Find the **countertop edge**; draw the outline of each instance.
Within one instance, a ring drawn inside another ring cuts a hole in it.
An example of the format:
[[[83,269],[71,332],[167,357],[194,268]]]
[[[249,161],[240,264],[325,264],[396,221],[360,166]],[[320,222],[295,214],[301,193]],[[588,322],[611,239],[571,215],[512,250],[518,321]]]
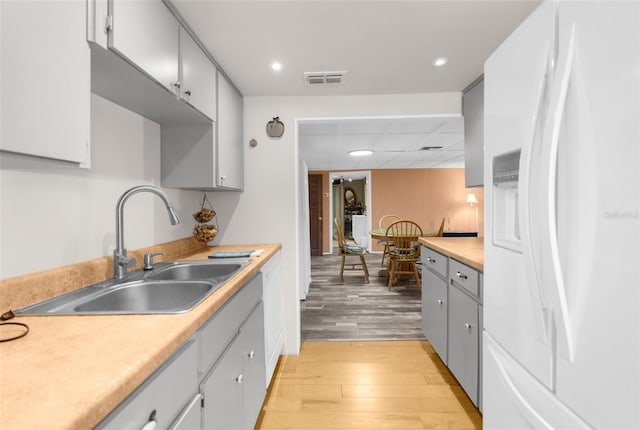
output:
[[[448,237],[421,237],[418,242],[425,246],[459,261],[481,272],[484,272],[484,238]]]
[[[282,247],[279,243],[266,244],[222,245],[201,248],[194,252],[182,255],[178,260],[205,260],[215,251],[237,251],[245,249],[265,249],[261,256],[251,258],[252,262],[235,275],[222,287],[189,312],[176,315],[74,316],[18,316],[20,321],[28,324],[32,329],[28,336],[18,341],[4,344],[0,350],[3,364],[0,374],[0,386],[4,386],[0,408],[0,422],[11,428],[49,428],[53,422],[57,428],[93,428],[132,393],[204,323],[266,264]],[[130,330],[118,345],[118,332]],[[38,402],[38,414],[28,413],[34,406]],[[50,386],[36,388],[36,384],[42,384],[45,379]],[[96,372],[95,379],[79,382],[82,378],[89,378]],[[61,390],[66,376],[71,382]],[[16,390],[9,390],[5,387],[21,387]],[[74,369],[77,379],[74,383]]]

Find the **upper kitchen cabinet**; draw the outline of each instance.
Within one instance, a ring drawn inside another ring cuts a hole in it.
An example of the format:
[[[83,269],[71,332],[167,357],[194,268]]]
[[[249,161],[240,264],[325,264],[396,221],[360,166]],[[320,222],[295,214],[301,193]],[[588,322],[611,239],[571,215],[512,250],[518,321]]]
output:
[[[180,24],[166,6],[160,1],[146,1],[112,0],[110,16],[105,24],[109,31],[109,37],[108,46],[122,56],[135,65],[171,92],[180,85],[179,78],[179,48]]]
[[[88,9],[89,23],[87,27],[87,38],[93,43],[91,51],[92,91],[124,107],[161,124],[204,124],[216,120],[215,101],[215,82],[216,68],[205,53],[193,39],[166,5],[162,1],[90,0]]]
[[[181,57],[180,66],[179,97],[211,119],[216,119],[216,78],[217,70],[205,54],[198,45],[184,28],[180,26],[180,51]]]
[[[462,109],[464,118],[465,148],[465,187],[479,187],[483,186],[483,179],[484,171],[483,167],[484,151],[484,110],[483,106],[484,96],[484,82],[481,77],[463,91],[463,105]]]
[[[239,190],[243,189],[244,183],[243,132],[243,97],[225,78],[222,74],[218,73],[217,77],[218,85],[218,119],[217,123],[218,141],[218,174],[217,183],[219,187]]]
[[[86,39],[86,4],[80,1],[53,2],[45,1],[0,1],[0,62],[2,69],[0,80],[0,150],[63,161],[86,167],[90,161],[90,49]]]
[[[217,122],[207,125],[162,124],[162,145],[161,156],[162,186],[203,190],[224,190],[237,191],[243,189],[244,179],[244,165],[242,140],[243,126],[243,98],[222,74],[218,73]]]

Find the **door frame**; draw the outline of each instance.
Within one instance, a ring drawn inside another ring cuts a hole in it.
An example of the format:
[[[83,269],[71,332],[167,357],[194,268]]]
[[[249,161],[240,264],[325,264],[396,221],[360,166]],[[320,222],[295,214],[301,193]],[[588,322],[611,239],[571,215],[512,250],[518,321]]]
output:
[[[329,224],[329,255],[334,252],[332,239],[334,235],[333,214],[333,191],[332,182],[336,179],[344,178],[345,179],[365,179],[365,193],[366,211],[368,223],[368,230],[371,231],[371,215],[373,212],[373,205],[371,187],[371,170],[363,170],[361,171],[349,171],[329,172],[328,178],[329,198],[329,202],[331,202],[329,212],[331,220]],[[370,254],[372,251],[372,244],[370,240],[368,243],[367,250]]]

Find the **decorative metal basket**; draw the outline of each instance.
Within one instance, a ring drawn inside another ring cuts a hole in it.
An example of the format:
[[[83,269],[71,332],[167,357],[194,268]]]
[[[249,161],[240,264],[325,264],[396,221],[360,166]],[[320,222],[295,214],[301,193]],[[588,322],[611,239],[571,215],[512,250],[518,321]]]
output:
[[[201,242],[209,242],[215,238],[218,232],[216,226],[212,225],[204,224],[199,225],[195,225],[193,229],[193,234],[196,239]]]
[[[203,224],[205,223],[214,220],[216,214],[207,198],[206,194],[204,194],[200,211],[193,214],[194,219],[198,222],[193,229],[193,235],[198,241],[205,242],[210,242],[215,238],[218,232],[217,225]],[[204,207],[206,203],[208,207]]]

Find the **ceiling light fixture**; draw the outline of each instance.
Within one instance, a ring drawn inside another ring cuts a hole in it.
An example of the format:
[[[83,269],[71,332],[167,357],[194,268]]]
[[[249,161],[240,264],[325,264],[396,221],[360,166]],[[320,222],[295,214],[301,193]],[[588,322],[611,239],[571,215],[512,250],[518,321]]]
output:
[[[276,71],[280,71],[282,68],[282,64],[279,62],[273,62],[271,66],[272,70]]]
[[[445,57],[438,57],[433,60],[432,65],[436,67],[440,67],[445,65],[446,63],[447,65],[448,59]]]
[[[367,156],[372,154],[374,152],[370,150],[353,150],[355,151],[350,151],[349,154],[351,156]]]

